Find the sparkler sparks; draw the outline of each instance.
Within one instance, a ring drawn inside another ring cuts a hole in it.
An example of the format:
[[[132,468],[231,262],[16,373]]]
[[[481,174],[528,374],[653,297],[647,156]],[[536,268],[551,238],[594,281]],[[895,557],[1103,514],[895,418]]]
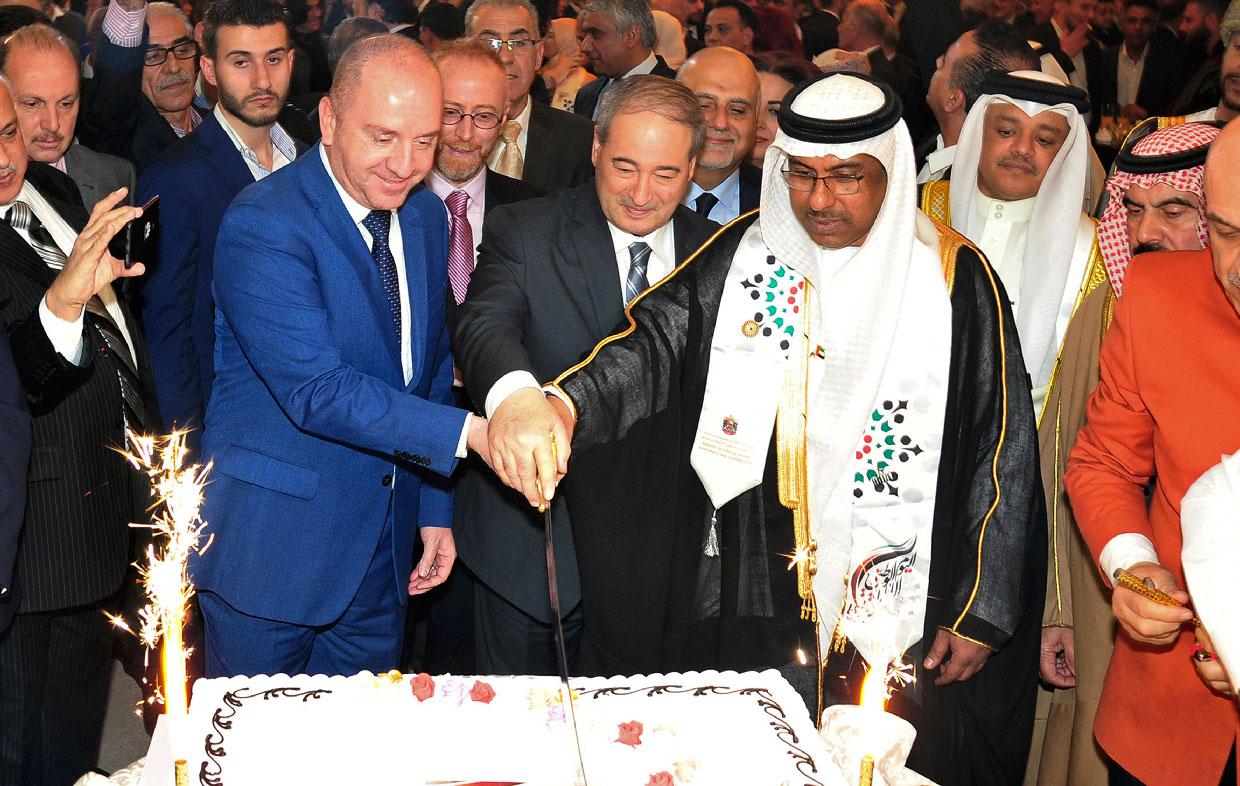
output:
[[[138,638],[149,651],[162,642],[162,677],[165,712],[170,716],[185,717],[188,712],[186,662],[189,652],[184,645],[182,635],[188,603],[193,593],[186,566],[190,553],[204,553],[211,542],[201,543],[206,524],[200,516],[204,488],[211,466],[187,465],[186,431],[177,431],[165,437],[143,436],[127,432],[131,452],[122,454],[132,466],[150,478],[155,499],[150,525],[143,525],[153,530],[156,542],[147,546],[145,563],[137,566],[148,602],[138,613]],[[119,629],[134,632],[128,621],[108,613],[109,620]]]

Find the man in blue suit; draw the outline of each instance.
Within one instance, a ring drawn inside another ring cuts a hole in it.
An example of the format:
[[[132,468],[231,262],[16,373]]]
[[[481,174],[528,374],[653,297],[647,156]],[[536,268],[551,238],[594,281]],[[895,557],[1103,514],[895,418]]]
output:
[[[322,145],[242,192],[224,216],[215,255],[216,377],[206,415],[203,453],[216,463],[204,510],[215,544],[191,564],[204,620],[207,676],[285,672],[341,674],[395,668],[401,648],[406,593],[419,594],[443,582],[455,559],[449,475],[469,447],[485,452],[486,422],[451,405],[453,375],[445,317],[447,294],[447,215],[442,202],[419,184],[433,163],[443,104],[440,78],[426,53],[406,37],[384,35],[354,44],[340,62],[332,92],[319,103]],[[414,532],[420,530],[424,554],[414,567]]]
[[[224,213],[238,192],[294,160],[302,149],[276,121],[289,91],[293,58],[284,6],[276,0],[219,0],[210,6],[204,20],[204,55],[201,62],[204,78],[218,89],[219,103],[194,131],[162,152],[143,172],[139,182],[138,205],[160,196],[161,226],[158,263],[150,266],[141,286],[141,313],[152,360],[161,413],[168,427],[190,428],[190,447],[197,451],[214,372],[214,303],[211,286],[216,237]]]

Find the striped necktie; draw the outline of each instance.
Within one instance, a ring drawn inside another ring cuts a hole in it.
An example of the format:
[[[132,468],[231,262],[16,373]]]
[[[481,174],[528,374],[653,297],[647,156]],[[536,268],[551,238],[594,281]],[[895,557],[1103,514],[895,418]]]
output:
[[[122,331],[107,310],[98,294],[86,303],[86,311],[94,317],[90,322],[96,329],[115,358],[126,426],[137,433],[144,433],[147,426],[145,417],[146,409],[141,394],[141,385],[135,360],[130,347]],[[55,243],[50,234],[26,203],[18,201],[12,204],[7,215],[7,221],[14,229],[26,232],[28,243],[51,269],[61,271],[67,262],[67,256]]]
[[[449,252],[448,266],[449,280],[455,302],[459,305],[465,299],[474,265],[473,231],[467,215],[469,197],[463,190],[454,190],[447,197],[445,201],[450,213]]]
[[[625,285],[625,301],[626,305],[630,303],[649,286],[647,276],[648,262],[652,249],[646,242],[636,241],[628,246],[631,262]]]

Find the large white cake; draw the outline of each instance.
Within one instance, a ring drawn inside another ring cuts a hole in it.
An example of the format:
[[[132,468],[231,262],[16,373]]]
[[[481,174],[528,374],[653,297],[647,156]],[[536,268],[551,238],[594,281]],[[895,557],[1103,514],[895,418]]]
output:
[[[201,786],[271,786],[275,784],[446,784],[484,782],[554,786],[574,785],[578,759],[559,679],[543,677],[469,677],[362,674],[350,677],[269,676],[200,680],[194,684],[189,723],[178,735],[192,783]],[[834,769],[801,699],[775,670],[759,673],[711,672],[572,680],[587,782],[592,786],[716,786],[834,786],[845,783]],[[164,782],[164,773],[148,772],[143,784]]]

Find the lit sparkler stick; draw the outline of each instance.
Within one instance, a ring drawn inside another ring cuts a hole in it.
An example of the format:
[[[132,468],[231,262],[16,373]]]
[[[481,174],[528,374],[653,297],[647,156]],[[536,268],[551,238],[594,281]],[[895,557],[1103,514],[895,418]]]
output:
[[[187,453],[184,431],[178,431],[166,437],[141,436],[128,432],[131,451],[123,454],[134,468],[147,474],[151,481],[155,499],[151,521],[149,526],[162,541],[147,546],[145,564],[137,566],[148,602],[138,613],[138,638],[149,651],[162,642],[162,692],[166,714],[176,725],[188,716],[186,660],[189,654],[184,645],[183,629],[189,601],[193,593],[186,566],[190,554],[204,552],[211,542],[200,545],[206,524],[200,517],[202,494],[211,466],[185,465]],[[107,615],[116,627],[133,632],[128,623],[119,617]]]

